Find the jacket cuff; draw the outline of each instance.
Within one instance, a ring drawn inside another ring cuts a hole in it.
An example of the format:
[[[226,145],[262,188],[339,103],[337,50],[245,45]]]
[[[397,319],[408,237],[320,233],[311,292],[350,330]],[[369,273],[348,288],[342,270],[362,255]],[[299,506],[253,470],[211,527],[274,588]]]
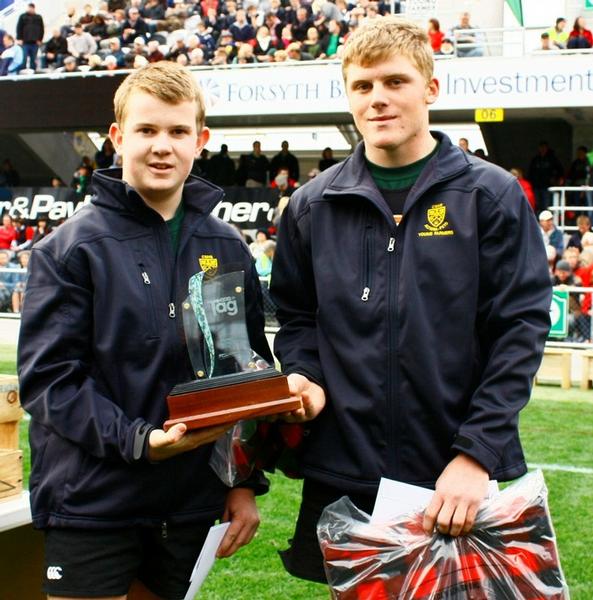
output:
[[[457,435],[453,444],[452,449],[467,455],[474,459],[483,466],[491,477],[498,466],[500,462],[500,457],[495,454],[491,449],[474,439],[465,435]]]
[[[135,462],[143,460],[148,460],[148,450],[149,434],[156,428],[149,423],[145,422],[139,424],[134,433],[132,460]]]
[[[254,469],[254,470],[248,479],[233,487],[236,488],[245,488],[253,490],[255,496],[260,496],[265,494],[269,491],[270,483],[269,481],[262,471],[258,469]]]
[[[300,365],[296,365],[282,370],[283,375],[296,374],[300,374],[321,387],[325,390],[325,384],[324,379],[320,371],[315,370],[317,369],[312,369],[308,366],[304,367]]]

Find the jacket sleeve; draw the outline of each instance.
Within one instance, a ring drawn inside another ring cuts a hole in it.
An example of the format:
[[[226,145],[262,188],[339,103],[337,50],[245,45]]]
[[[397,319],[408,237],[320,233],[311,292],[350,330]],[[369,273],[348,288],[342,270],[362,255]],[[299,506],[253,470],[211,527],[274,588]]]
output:
[[[271,296],[277,307],[277,317],[281,326],[275,338],[274,350],[282,365],[283,373],[299,373],[323,387],[324,380],[318,352],[316,315],[317,309],[317,299],[311,257],[310,245],[307,240],[310,215],[308,210],[302,212],[297,216],[297,199],[293,196],[282,216],[278,234],[277,246],[272,268],[271,287]]]
[[[93,373],[93,333],[94,313],[92,285],[88,274],[79,266],[76,270],[57,260],[45,249],[35,248],[32,253],[18,345],[18,365],[21,403],[33,419],[56,434],[80,446],[95,457],[123,459],[128,462],[141,458],[144,448],[134,447],[146,440],[137,440],[136,431],[147,432],[147,424],[141,419],[130,420],[110,397],[109,390],[99,384]]]
[[[474,457],[492,474],[499,463],[505,447],[517,432],[519,412],[529,400],[532,382],[541,360],[549,326],[549,312],[552,293],[544,247],[537,222],[516,181],[511,181],[494,203],[483,208],[480,220],[480,276],[477,321],[476,325],[482,363],[481,379],[471,399],[467,418],[460,428],[452,448]]]

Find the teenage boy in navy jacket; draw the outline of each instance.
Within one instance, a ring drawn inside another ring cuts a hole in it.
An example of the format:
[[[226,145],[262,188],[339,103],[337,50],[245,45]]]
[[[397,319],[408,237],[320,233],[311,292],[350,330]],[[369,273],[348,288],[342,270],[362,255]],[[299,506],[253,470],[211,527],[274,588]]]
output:
[[[19,343],[19,369],[22,405],[31,415],[30,441],[32,448],[31,501],[34,526],[45,531],[46,571],[44,589],[50,598],[182,599],[187,591],[191,570],[210,526],[219,518],[231,522],[218,554],[227,557],[252,539],[259,522],[253,494],[265,491],[265,477],[230,490],[221,483],[208,464],[212,444],[225,430],[224,426],[188,433],[182,423],[165,432],[160,428],[167,417],[165,397],[176,383],[193,379],[180,316],[190,277],[207,266],[232,267],[245,273],[246,316],[251,345],[264,358],[272,360],[264,336],[261,292],[249,250],[233,228],[209,214],[222,197],[222,191],[212,184],[189,175],[194,161],[208,140],[203,99],[189,71],[173,63],[159,62],[137,71],[122,82],[114,99],[116,122],[110,127],[110,137],[123,161],[123,168],[95,171],[92,202],[33,248]]]
[[[324,506],[346,494],[364,510],[371,512],[381,475],[436,489],[423,519],[427,534],[435,529],[455,536],[470,531],[490,478],[507,480],[524,474],[526,467],[518,436],[518,413],[529,399],[531,382],[541,359],[548,327],[551,293],[543,244],[536,220],[515,179],[497,167],[463,152],[441,133],[429,131],[429,106],[437,100],[440,86],[433,76],[433,58],[426,34],[414,24],[386,17],[366,23],[349,38],[342,57],[345,87],[354,121],[364,140],[347,160],[330,168],[295,192],[282,218],[273,269],[271,289],[281,325],[274,347],[294,393],[302,396],[305,407],[288,418],[307,422],[303,463],[304,476],[303,501],[291,548],[282,557],[291,574],[315,581],[326,581],[314,529]]]

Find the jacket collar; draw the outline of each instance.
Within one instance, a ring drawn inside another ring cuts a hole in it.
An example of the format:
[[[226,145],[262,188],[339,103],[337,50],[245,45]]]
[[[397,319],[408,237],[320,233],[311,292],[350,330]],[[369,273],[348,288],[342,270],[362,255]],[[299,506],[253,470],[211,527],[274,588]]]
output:
[[[384,201],[370,173],[365,161],[364,142],[359,142],[352,155],[342,163],[342,168],[336,170],[334,177],[328,184],[324,193],[324,197],[362,196],[374,204],[392,221],[392,215],[388,214]],[[459,148],[453,145],[449,137],[440,131],[431,131],[431,135],[441,144],[435,156],[428,162],[407,197],[404,209],[404,215],[422,194],[435,184],[445,181],[458,175],[471,167],[467,154]]]
[[[146,224],[154,224],[162,221],[162,217],[146,204],[138,192],[131,186],[122,180],[122,169],[118,168],[98,169],[93,172],[92,183],[95,193],[91,200],[93,204],[133,216]],[[216,186],[200,178],[190,175],[184,184],[183,191],[183,201],[186,212],[204,216],[208,215],[223,197],[223,191]]]

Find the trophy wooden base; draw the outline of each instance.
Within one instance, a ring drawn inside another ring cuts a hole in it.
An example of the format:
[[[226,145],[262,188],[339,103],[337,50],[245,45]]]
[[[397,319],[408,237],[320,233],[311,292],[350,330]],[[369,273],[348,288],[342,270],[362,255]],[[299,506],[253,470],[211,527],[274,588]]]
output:
[[[175,386],[167,398],[170,418],[164,424],[165,431],[178,423],[183,423],[191,430],[227,423],[232,423],[242,419],[248,419],[288,412],[301,408],[302,402],[289,397],[287,377],[270,368],[259,371],[226,375]]]

